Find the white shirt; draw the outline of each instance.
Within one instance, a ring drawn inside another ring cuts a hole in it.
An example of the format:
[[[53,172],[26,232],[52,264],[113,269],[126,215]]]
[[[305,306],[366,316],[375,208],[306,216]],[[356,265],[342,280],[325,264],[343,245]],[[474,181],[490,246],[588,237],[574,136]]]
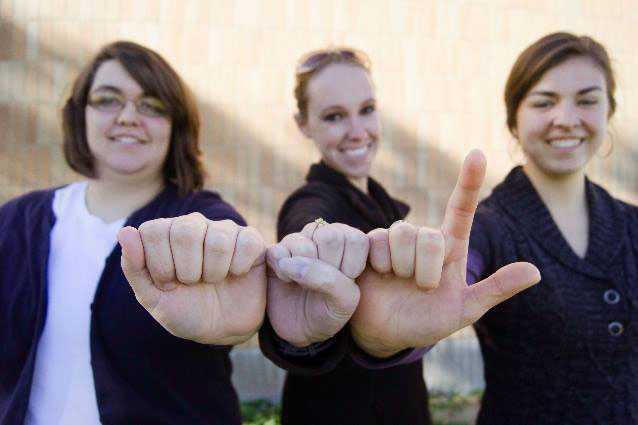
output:
[[[124,223],[125,218],[106,224],[101,219],[90,214],[86,205],[87,182],[79,182],[56,190],[53,202],[53,210],[56,220],[51,233],[47,275],[48,306],[44,328],[38,344],[34,373],[25,425],[84,425],[100,423],[91,364],[90,342],[91,304],[108,255],[112,252],[117,240],[117,233]]]

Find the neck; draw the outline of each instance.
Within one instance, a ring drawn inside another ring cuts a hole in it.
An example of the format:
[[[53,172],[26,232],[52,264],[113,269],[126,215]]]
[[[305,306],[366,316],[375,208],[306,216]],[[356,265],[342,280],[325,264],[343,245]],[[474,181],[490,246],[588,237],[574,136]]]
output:
[[[529,161],[523,168],[526,174],[550,211],[561,209],[561,210],[586,208],[585,175],[584,170],[569,174],[556,176],[550,175],[540,170]]]
[[[364,177],[356,177],[358,178],[351,177],[347,177],[351,184],[352,184],[365,194],[368,194],[368,177],[366,176]]]
[[[124,179],[120,180],[110,179],[89,179],[86,197],[86,201],[87,207],[90,213],[100,218],[105,222],[109,222],[127,217],[136,210],[145,205],[157,195],[164,187],[164,183],[162,178],[155,177],[131,181]]]

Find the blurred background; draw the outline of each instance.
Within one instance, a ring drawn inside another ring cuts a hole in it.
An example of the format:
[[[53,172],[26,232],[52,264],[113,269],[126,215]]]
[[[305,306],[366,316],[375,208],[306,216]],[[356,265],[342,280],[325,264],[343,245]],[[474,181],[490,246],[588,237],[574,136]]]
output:
[[[618,107],[607,142],[591,165],[590,177],[622,200],[638,203],[638,56],[635,51],[638,38],[638,3],[634,0],[185,0],[0,0],[0,204],[29,190],[67,183],[79,179],[65,164],[61,150],[60,109],[77,72],[102,44],[119,39],[133,40],[160,52],[177,70],[197,95],[203,121],[202,143],[210,175],[206,187],[218,191],[264,234],[267,242],[274,242],[277,211],[286,196],[302,183],[309,165],[319,159],[312,144],[301,136],[292,117],[296,109],[292,92],[296,59],[309,50],[330,46],[353,46],[370,55],[383,127],[382,146],[372,173],[395,196],[412,204],[411,223],[438,226],[464,155],[472,148],[482,148],[488,159],[488,173],[483,196],[523,157],[505,127],[505,110],[502,99],[504,81],[518,53],[542,35],[559,30],[591,35],[607,47],[616,69]],[[471,330],[464,330],[438,345],[425,359],[429,385],[438,391],[466,391],[482,387],[480,355]],[[277,398],[283,373],[261,357],[254,341],[234,351],[236,383],[243,399]]]

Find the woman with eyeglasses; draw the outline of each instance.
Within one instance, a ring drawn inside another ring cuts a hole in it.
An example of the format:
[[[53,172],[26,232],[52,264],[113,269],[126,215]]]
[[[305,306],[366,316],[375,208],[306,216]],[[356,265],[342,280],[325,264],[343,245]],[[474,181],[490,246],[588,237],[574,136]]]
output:
[[[479,206],[471,233],[468,278],[469,282],[476,281],[502,265],[514,261],[531,261],[541,270],[542,280],[537,286],[494,308],[475,324],[484,359],[486,386],[478,419],[479,424],[541,423],[546,424],[625,424],[638,422],[638,208],[615,199],[606,190],[586,178],[586,168],[603,143],[609,122],[616,109],[614,77],[608,54],[601,44],[589,37],[554,32],[538,40],[521,53],[511,69],[505,90],[507,125],[527,158],[525,164],[514,168]]]
[[[529,264],[510,265],[471,288],[465,281],[467,245],[472,218],[485,170],[485,160],[480,152],[470,153],[464,163],[441,230],[419,228],[403,221],[409,209],[406,204],[391,197],[380,183],[368,176],[376,154],[381,134],[368,58],[361,52],[349,48],[313,52],[299,63],[295,92],[299,112],[294,116],[302,133],[314,142],[321,155],[321,161],[311,166],[305,184],[285,200],[278,217],[278,244],[268,248],[267,261],[270,269],[268,289],[267,318],[260,331],[260,344],[266,356],[288,371],[283,393],[282,424],[431,424],[421,358],[428,346],[473,322],[490,307],[538,281],[538,271]]]
[[[260,325],[265,309],[265,272],[263,264],[263,242],[254,230],[245,226],[242,217],[215,193],[202,190],[205,174],[199,147],[199,119],[195,101],[180,77],[159,54],[133,42],[117,42],[104,46],[78,75],[63,110],[64,155],[71,168],[87,178],[79,183],[29,193],[0,206],[0,387],[0,424],[92,424],[96,423],[211,424],[241,424],[238,399],[231,385],[230,345],[246,340]],[[206,321],[191,322],[178,314],[201,303],[212,303],[217,307]],[[183,273],[193,260],[202,259],[202,247],[213,248],[221,260],[200,266],[199,273]],[[189,228],[204,227],[205,241],[189,238]],[[131,281],[135,294],[127,283],[122,267]],[[117,243],[118,232],[124,255]]]

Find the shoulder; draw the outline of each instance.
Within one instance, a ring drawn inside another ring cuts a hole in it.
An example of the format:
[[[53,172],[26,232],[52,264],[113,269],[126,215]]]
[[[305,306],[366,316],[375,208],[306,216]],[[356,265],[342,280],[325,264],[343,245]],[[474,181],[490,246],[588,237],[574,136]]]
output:
[[[216,192],[205,190],[201,190],[190,194],[184,200],[187,204],[188,211],[185,213],[199,212],[211,220],[221,220],[228,219],[233,221],[240,225],[246,225],[246,223],[242,216],[236,211],[234,207],[222,199],[221,195]]]
[[[279,211],[277,222],[277,227],[278,239],[282,238],[288,234],[300,231],[306,224],[318,218],[322,218],[328,222],[332,222],[339,221],[340,211],[347,204],[347,200],[334,185],[321,182],[314,181],[306,184],[295,191],[284,202]]]
[[[299,188],[290,195],[284,202],[279,213],[280,217],[309,209],[316,210],[324,214],[331,214],[336,207],[342,207],[345,199],[345,195],[339,191],[339,189],[333,185],[321,182],[310,182]],[[322,217],[327,219],[330,217]]]
[[[241,216],[231,205],[224,201],[218,193],[207,190],[200,190],[184,195],[179,195],[175,187],[169,186],[153,200],[135,213],[129,220],[128,225],[136,226],[144,222],[153,219],[163,217],[175,217],[189,214],[194,212],[198,212],[211,220],[218,220],[229,219],[234,221],[240,225],[246,225],[245,221]]]

